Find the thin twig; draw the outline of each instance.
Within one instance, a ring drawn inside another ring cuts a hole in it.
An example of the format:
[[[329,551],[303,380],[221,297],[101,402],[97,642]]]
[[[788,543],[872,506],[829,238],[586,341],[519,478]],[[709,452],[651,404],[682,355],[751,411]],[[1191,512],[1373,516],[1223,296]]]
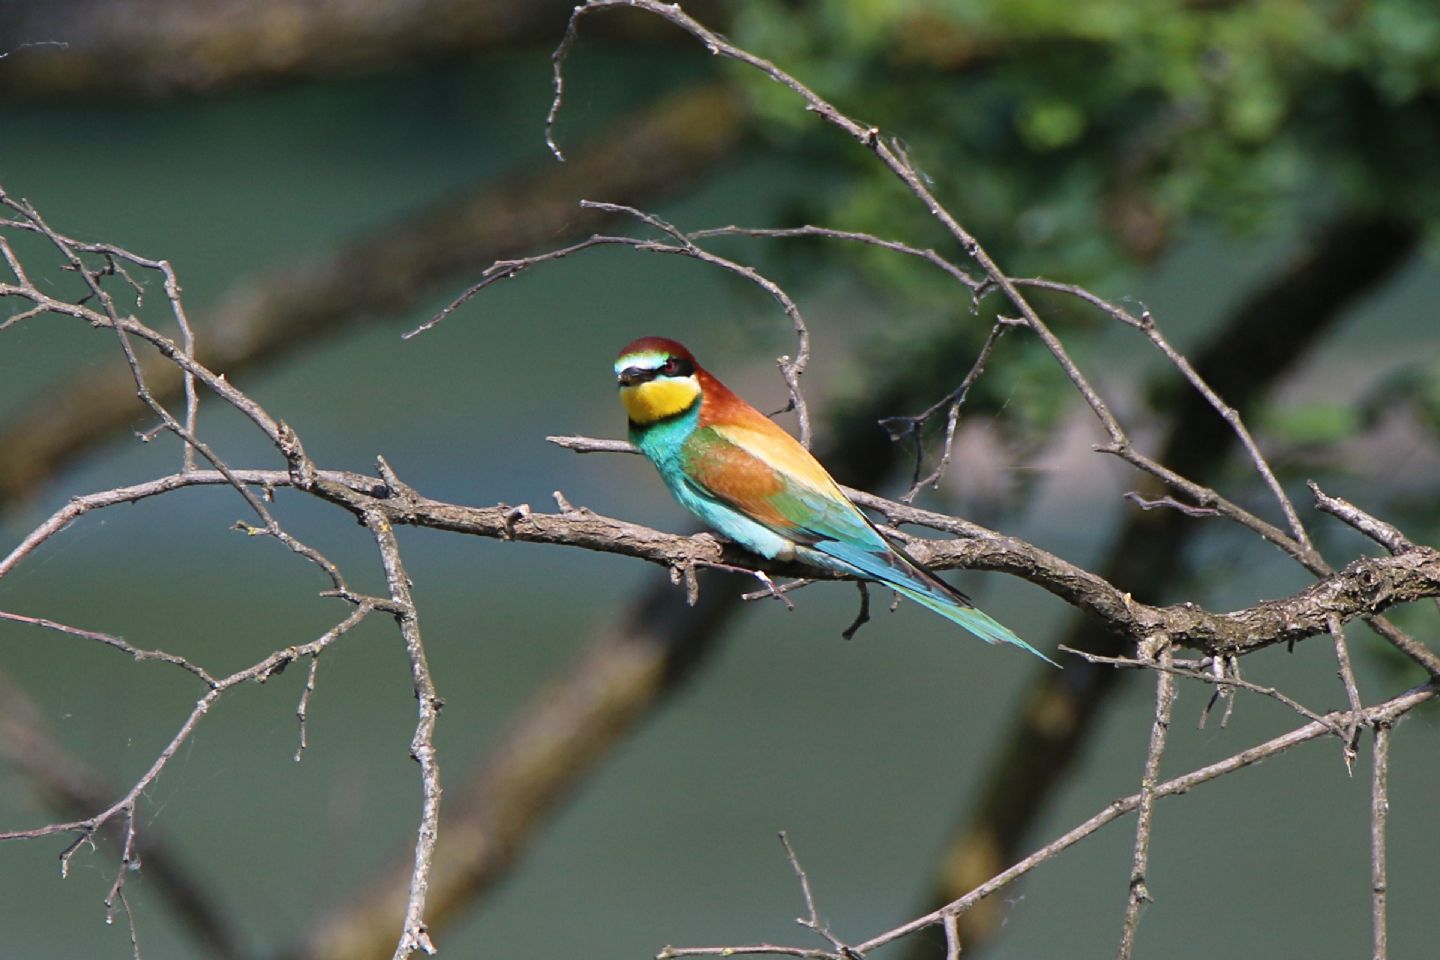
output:
[[[565,258],[587,249],[615,245],[626,246],[639,251],[684,256],[717,267],[741,277],[762,289],[777,302],[790,321],[798,340],[795,356],[783,355],[777,359],[788,394],[788,403],[778,413],[795,411],[802,445],[810,447],[812,439],[812,429],[808,408],[798,382],[810,358],[810,338],[807,325],[797,305],[784,289],[752,267],[713,253],[701,247],[677,227],[655,215],[624,204],[580,200],[582,208],[634,217],[669,238],[669,242],[614,235],[596,234],[582,241],[530,257],[497,261],[486,268],[481,278],[429,319],[404,335],[407,340],[431,329],[485,289],[502,280],[509,279],[533,267]]]
[[[1358,716],[1363,704],[1360,696],[1345,637],[1343,626],[1338,617],[1331,615],[1327,620],[1327,629],[1333,640],[1338,669],[1337,671],[1344,687],[1352,715]],[[1342,754],[1347,770],[1353,772],[1353,765],[1358,749],[1359,727],[1355,726],[1350,732],[1343,745]]]
[[[826,924],[821,920],[807,873],[801,864],[785,831],[780,831],[778,835],[786,853],[787,858],[795,873],[800,884],[808,916],[801,918],[797,918],[796,922],[827,940],[840,956],[850,956],[853,952],[850,947],[833,935]]]
[[[1387,906],[1388,887],[1387,866],[1387,827],[1389,807],[1388,788],[1388,768],[1391,722],[1374,724],[1374,752],[1372,772],[1371,827],[1373,960],[1388,960]]]
[[[702,957],[707,956],[724,957],[754,955],[759,956],[779,956],[799,958],[803,960],[850,960],[838,953],[821,949],[762,943],[752,945],[717,947],[675,947],[668,944],[656,953],[656,960],[675,960],[682,957]]]
[[[942,923],[945,934],[947,947],[946,954],[946,960],[959,960],[962,948],[959,927],[959,919],[957,914],[951,912],[943,915]]]
[[[34,626],[85,639],[93,640],[122,651],[138,662],[151,660],[165,662],[177,666],[201,679],[209,687],[215,687],[218,682],[208,671],[184,657],[159,650],[148,650],[137,648],[118,636],[75,627],[44,618],[32,617],[0,610],[0,619]]]
[[[1167,640],[1160,648],[1156,660],[1161,669],[1157,671],[1154,718],[1139,796],[1136,832],[1127,900],[1117,960],[1128,960],[1132,955],[1142,907],[1152,899],[1148,888],[1147,877],[1155,798],[1161,759],[1168,735],[1175,696],[1174,675],[1170,670],[1172,654]]]
[[[296,710],[296,715],[298,723],[298,743],[294,758],[297,763],[301,761],[308,746],[308,711],[311,698],[316,688],[319,659],[318,654],[311,657],[306,680]]]
[[[787,610],[795,610],[795,605],[785,594],[790,589],[794,589],[794,585],[777,585],[769,575],[763,571],[743,566],[715,561],[693,560],[684,566],[686,570],[693,571],[696,566],[704,566],[709,568],[754,578],[762,584],[763,589],[743,596],[747,600],[773,598],[783,603]],[[688,602],[693,606],[696,601],[693,592]]]
[[[997,323],[992,328],[969,370],[960,383],[951,393],[917,415],[889,417],[879,423],[895,441],[909,436],[915,443],[915,458],[911,488],[898,498],[900,502],[908,504],[926,487],[937,486],[953,456],[954,441],[961,409],[973,384],[983,372],[993,349],[1006,328],[1004,324]],[[943,408],[946,412],[946,423],[941,455],[934,469],[927,475],[921,476],[924,453],[921,432],[925,424]]]
[[[96,832],[116,818],[129,818],[133,829],[133,815],[140,797],[146,793],[178,750],[189,738],[200,721],[222,695],[235,686],[271,676],[285,665],[302,656],[313,656],[350,631],[373,611],[373,606],[361,603],[342,621],[316,639],[306,644],[275,651],[249,667],[218,679],[195,704],[177,731],[147,769],[122,797],[100,812],[82,819],[52,823],[31,829],[0,832],[0,840],[32,839],[68,832],[77,834],[76,840],[61,854],[62,874],[68,873],[70,859],[82,844],[88,843]]]
[[[113,896],[120,904],[126,916],[128,929],[129,942],[131,946],[133,960],[143,960],[139,940],[137,921],[134,912],[122,889],[118,887],[114,891]]]
[[[810,338],[808,328],[795,302],[780,286],[751,267],[712,253],[697,245],[693,238],[659,217],[626,205],[583,200],[580,206],[606,212],[627,214],[644,222],[674,239],[678,252],[737,274],[763,289],[777,302],[790,320],[797,339],[797,348],[795,356],[783,355],[776,360],[789,393],[788,404],[777,413],[794,411],[797,417],[801,444],[807,448],[811,446],[812,436],[809,412],[799,385],[799,378],[804,372],[810,357]]]
[[[378,546],[391,599],[398,608],[394,615],[403,637],[411,668],[415,696],[419,704],[417,724],[411,745],[411,755],[421,766],[422,794],[422,813],[417,834],[414,861],[401,936],[393,954],[393,960],[405,960],[417,951],[430,955],[437,953],[425,921],[425,909],[438,830],[441,793],[440,770],[434,743],[435,726],[443,702],[436,689],[425,652],[409,578],[403,564],[393,527],[383,513],[373,512],[366,515],[365,521]],[[381,467],[388,473],[388,464]]]
[[[1219,516],[1219,512],[1215,507],[1195,506],[1183,503],[1170,496],[1148,499],[1136,491],[1128,491],[1122,496],[1146,511],[1162,508],[1174,509],[1188,516],[1195,517]]]
[[[1165,666],[1152,661],[1121,657],[1107,657],[1067,646],[1062,644],[1057,648],[1061,651],[1072,654],[1092,663],[1151,670],[1168,673],[1216,686],[1222,689],[1229,688],[1243,689],[1278,701],[1311,721],[1326,723],[1326,717],[1311,710],[1277,689],[1256,684],[1233,673],[1227,673],[1223,670],[1213,673],[1204,670],[1175,665]],[[1343,741],[1349,734],[1348,730],[1334,724],[1329,731]],[[1213,663],[1222,665],[1226,657],[1215,659]]]
[[[888,240],[867,233],[841,230],[812,225],[790,228],[754,228],[732,225],[722,227],[693,231],[688,234],[692,239],[698,239],[719,236],[741,236],[761,238],[821,238],[855,242],[877,247],[924,260],[939,268],[958,282],[974,291],[979,291],[983,285],[957,265],[941,256],[932,249],[921,249],[898,241]]]
[[[1211,764],[1155,785],[1152,796],[1157,799],[1184,794],[1203,784],[1258,763],[1331,732],[1332,726],[1357,720],[1366,727],[1394,723],[1396,719],[1440,695],[1440,687],[1428,683],[1398,695],[1385,702],[1364,709],[1357,719],[1344,710],[1328,714],[1322,721],[1309,723]],[[852,953],[863,956],[925,928],[945,924],[947,916],[963,914],[979,903],[1124,815],[1139,808],[1143,794],[1137,793],[1111,802],[1093,816],[965,894],[939,908],[853,946]],[[813,958],[817,960],[841,960],[836,953],[764,944],[742,946],[687,948],[666,947],[659,956],[663,959],[685,956],[725,956],[743,954],[764,954]]]
[[[1293,546],[1271,540],[1303,562],[1316,562],[1319,557],[1293,505],[1236,409],[1225,403],[1179,351],[1163,335],[1149,310],[1145,310],[1137,317],[1120,307],[1076,286],[1037,279],[1017,280],[1016,285],[1059,291],[1084,300],[1143,333],[1227,424],[1242,444],[1257,472],[1276,500],[1293,536]],[[1232,518],[1245,522],[1237,508]]]
[[[1313,481],[1306,481],[1314,496],[1317,509],[1338,518],[1358,531],[1381,545],[1393,554],[1409,548],[1413,544],[1398,528],[1367,513],[1345,499],[1329,496]]]

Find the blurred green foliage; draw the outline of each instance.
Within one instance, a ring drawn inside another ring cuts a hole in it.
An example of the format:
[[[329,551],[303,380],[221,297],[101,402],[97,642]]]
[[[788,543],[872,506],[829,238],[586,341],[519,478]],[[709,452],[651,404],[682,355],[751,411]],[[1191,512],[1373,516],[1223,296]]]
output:
[[[916,165],[935,181],[940,196],[1017,274],[1035,271],[1092,283],[1163,252],[1177,229],[1193,219],[1256,235],[1340,208],[1381,211],[1434,224],[1440,211],[1440,16],[1430,0],[1266,0],[1249,3],[1196,0],[839,0],[791,3],[747,0],[734,25],[738,42],[781,65],[845,110],[899,138]],[[878,167],[856,152],[816,148],[810,155],[815,164],[845,165],[851,176],[833,186],[823,203],[848,226],[944,238]],[[796,111],[790,92],[742,70],[759,109],[791,137],[822,142],[835,136]]]
[[[1250,248],[1294,240],[1343,215],[1385,215],[1433,233],[1440,214],[1440,11],[1431,0],[1152,0],[743,0],[730,27],[737,43],[781,66],[855,119],[877,125],[930,181],[937,195],[1012,276],[1039,274],[1117,297],[1134,292],[1146,268],[1199,234]],[[810,166],[814,179],[799,218],[929,246],[964,263],[955,243],[881,164],[797,107],[794,93],[747,68],[736,69],[769,133]],[[1000,309],[993,296],[977,307],[950,279],[922,262],[877,250],[856,251],[862,271],[897,307],[892,338],[933,342],[933,331],[965,310]],[[991,409],[1008,402],[1005,429],[1011,441],[1034,442],[1074,397],[1033,339],[1006,344],[1006,363],[1022,363],[1037,380],[1017,395],[1000,378],[983,378],[967,409]],[[1278,444],[1338,443],[1365,426],[1357,413],[1334,403],[1266,417]],[[1107,329],[1109,323],[1058,296],[1042,299],[1046,317],[1082,357],[1091,346],[1078,324]],[[1168,409],[1180,384],[1166,373],[1146,393],[1157,411]],[[962,324],[971,356],[984,334],[983,324]]]

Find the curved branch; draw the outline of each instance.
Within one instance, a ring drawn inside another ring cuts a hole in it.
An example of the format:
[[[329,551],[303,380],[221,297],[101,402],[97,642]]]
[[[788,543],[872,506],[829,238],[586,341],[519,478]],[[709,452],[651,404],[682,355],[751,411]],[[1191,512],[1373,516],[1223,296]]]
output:
[[[1164,634],[1171,643],[1219,655],[1238,655],[1328,632],[1331,617],[1343,622],[1372,615],[1399,604],[1440,596],[1440,550],[1417,544],[1389,556],[1361,558],[1293,595],[1225,613],[1210,612],[1190,603],[1167,606],[1145,605],[1103,579],[1037,546],[959,518],[920,509],[845,487],[854,502],[883,514],[890,522],[921,526],[958,537],[949,541],[908,537],[905,548],[921,562],[940,570],[962,568],[1002,572],[1021,577],[1101,620],[1108,629],[1137,643]],[[843,580],[852,578],[806,566],[764,559],[708,534],[689,536],[667,533],[584,509],[544,514],[523,506],[472,507],[434,500],[394,480],[335,471],[319,471],[305,491],[349,509],[358,518],[379,517],[396,526],[417,526],[502,540],[560,545],[633,557],[683,572],[710,564],[752,569],[771,575]],[[185,486],[227,484],[231,481],[217,470],[178,474],[96,495],[104,505],[133,501]],[[240,482],[274,488],[296,486],[288,471],[229,471]],[[81,497],[42,526],[56,533],[71,515],[91,501]],[[28,539],[0,568],[7,570],[47,538]],[[597,441],[594,446],[608,450],[622,449],[620,441]],[[584,438],[565,438],[567,447],[585,447]]]
[[[237,283],[196,325],[200,341],[196,359],[212,370],[223,370],[232,378],[274,357],[363,323],[375,322],[409,308],[437,284],[485,263],[561,238],[588,235],[614,218],[615,214],[575,208],[577,199],[591,191],[622,202],[647,202],[690,185],[738,145],[745,125],[742,109],[721,85],[705,85],[686,90],[616,122],[612,132],[584,141],[567,164],[513,173],[388,222],[340,247]],[[0,505],[25,496],[58,469],[132,422],[138,411],[130,371],[105,369],[49,384],[36,399],[0,424]],[[182,373],[162,358],[141,357],[141,369],[153,397],[164,403],[182,390]]]
[[[1440,694],[1432,683],[1412,689],[1360,712],[1338,711],[1226,758],[1112,802],[1085,821],[946,905],[850,947],[831,951],[772,944],[760,944],[714,947],[666,947],[659,955],[667,960],[683,957],[753,955],[804,957],[816,960],[852,960],[929,927],[952,923],[955,916],[961,915],[1071,847],[1150,800],[1181,795],[1205,783],[1256,764],[1324,735],[1339,723],[1357,723],[1380,730]]]

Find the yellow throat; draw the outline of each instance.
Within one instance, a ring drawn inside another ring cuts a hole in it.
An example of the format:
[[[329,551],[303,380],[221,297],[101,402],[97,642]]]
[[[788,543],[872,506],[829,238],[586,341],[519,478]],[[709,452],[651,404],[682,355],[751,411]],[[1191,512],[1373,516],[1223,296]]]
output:
[[[631,422],[641,425],[647,425],[683,412],[693,404],[700,393],[700,388],[695,376],[659,379],[619,388],[619,396]]]

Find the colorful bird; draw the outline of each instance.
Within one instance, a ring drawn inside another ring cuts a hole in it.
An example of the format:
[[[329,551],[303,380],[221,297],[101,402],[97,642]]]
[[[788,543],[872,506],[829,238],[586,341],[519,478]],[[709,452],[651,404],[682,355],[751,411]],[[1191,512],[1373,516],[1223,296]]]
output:
[[[624,347],[614,365],[620,399],[628,415],[630,440],[655,466],[674,497],[709,526],[764,558],[801,561],[814,566],[880,582],[960,625],[988,643],[1010,643],[1054,663],[979,609],[965,596],[885,539],[871,521],[846,497],[832,477],[800,443],[698,365],[690,351],[675,340],[645,336]]]

